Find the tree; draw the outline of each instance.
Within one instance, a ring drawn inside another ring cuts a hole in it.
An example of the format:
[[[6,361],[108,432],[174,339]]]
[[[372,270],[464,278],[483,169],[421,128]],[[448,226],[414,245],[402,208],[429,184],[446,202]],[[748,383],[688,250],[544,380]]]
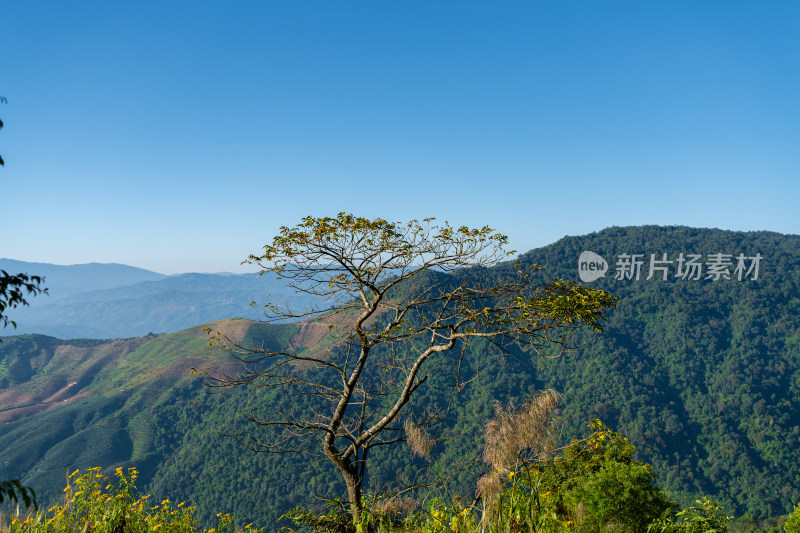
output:
[[[299,314],[267,304],[267,320],[312,319],[316,325],[329,328],[327,349],[295,350],[289,343],[255,346],[245,342],[234,342],[220,333],[208,330],[213,343],[219,343],[245,366],[240,374],[203,373],[207,385],[223,392],[242,386],[285,388],[289,394],[302,395],[314,403],[302,410],[273,412],[270,416],[245,415],[253,422],[272,431],[271,439],[248,444],[255,451],[301,451],[320,443],[323,454],[336,465],[347,487],[348,500],[355,521],[362,511],[362,486],[369,452],[373,447],[405,441],[407,431],[402,426],[411,419],[405,408],[410,399],[427,381],[431,372],[447,372],[455,390],[464,384],[461,367],[467,343],[481,339],[498,349],[508,349],[512,344],[537,349],[556,346],[558,356],[572,333],[584,327],[600,331],[604,313],[616,300],[605,292],[558,280],[540,283],[533,280],[538,267],[526,270],[518,265],[489,269],[512,253],[503,251],[507,238],[488,227],[478,229],[437,225],[433,218],[395,223],[341,213],[335,218],[305,217],[297,227],[281,227],[280,234],[264,247],[264,254],[250,256],[246,262],[278,274],[291,287],[320,298],[320,306]],[[434,411],[406,426],[430,428],[439,418]]]

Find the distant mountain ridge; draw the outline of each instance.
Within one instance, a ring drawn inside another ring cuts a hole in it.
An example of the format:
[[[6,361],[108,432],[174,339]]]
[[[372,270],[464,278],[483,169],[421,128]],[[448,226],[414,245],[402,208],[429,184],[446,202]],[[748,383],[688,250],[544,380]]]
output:
[[[0,258],[0,268],[12,274],[23,273],[37,275],[45,277],[50,299],[59,299],[73,294],[90,290],[100,290],[130,285],[144,281],[155,281],[168,277],[163,274],[139,268],[117,263],[93,263],[70,265],[59,265],[47,263],[28,262],[5,258]],[[32,304],[40,302],[32,300]]]
[[[192,273],[169,276],[125,265],[96,263],[66,266],[1,259],[0,268],[14,273],[23,272],[45,276],[48,294],[30,298],[30,308],[19,308],[8,313],[9,317],[17,322],[17,329],[2,332],[6,334],[38,333],[64,339],[77,338],[126,338],[177,331],[202,323],[224,318],[241,317],[257,320],[264,317],[261,306],[269,293],[271,302],[301,309],[310,301],[303,293],[297,293],[270,274],[210,274]],[[256,300],[257,306],[249,305]]]

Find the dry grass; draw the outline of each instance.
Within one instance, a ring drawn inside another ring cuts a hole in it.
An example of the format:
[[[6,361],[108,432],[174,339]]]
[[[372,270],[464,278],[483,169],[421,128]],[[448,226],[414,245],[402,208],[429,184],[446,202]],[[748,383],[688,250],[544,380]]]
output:
[[[375,503],[370,508],[370,513],[375,516],[386,515],[407,515],[417,510],[420,506],[420,502],[412,497],[407,497],[395,496]]]
[[[435,443],[434,438],[433,440],[424,428],[417,425],[410,419],[406,419],[404,423],[404,428],[406,436],[406,442],[414,455],[421,457],[428,455],[431,451]]]
[[[551,453],[557,436],[555,420],[558,404],[563,396],[552,390],[546,390],[537,393],[531,400],[517,409],[510,405],[506,406],[496,403],[495,416],[485,425],[484,461],[491,466],[491,472],[478,481],[478,494],[490,497],[498,493],[501,487],[500,476],[508,474],[521,460],[546,460]]]

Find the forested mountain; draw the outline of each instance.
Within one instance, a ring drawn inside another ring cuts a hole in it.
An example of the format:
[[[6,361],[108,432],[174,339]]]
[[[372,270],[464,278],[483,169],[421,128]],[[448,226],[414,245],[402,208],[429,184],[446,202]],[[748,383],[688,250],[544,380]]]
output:
[[[575,418],[598,417],[628,436],[639,447],[640,459],[652,463],[660,474],[660,483],[675,494],[704,493],[720,499],[733,511],[765,515],[780,514],[789,502],[800,499],[800,330],[800,237],[765,232],[745,233],[685,228],[646,227],[642,228],[613,228],[583,237],[567,239],[525,255],[522,260],[550,266],[548,274],[577,279],[575,259],[583,251],[592,251],[609,260],[609,273],[591,284],[610,291],[621,299],[610,316],[606,333],[573,356],[543,366],[538,374],[542,384],[565,392],[570,399],[567,410]],[[644,254],[640,279],[613,279],[621,255]],[[698,254],[704,267],[699,279],[676,277],[679,255]],[[730,279],[709,277],[708,264],[717,254],[730,254]],[[650,254],[659,262],[665,252],[673,264],[654,263],[670,269],[667,281],[660,270],[648,281]],[[756,280],[755,269],[745,275],[754,261],[746,259],[741,282],[735,272],[739,253],[746,258],[761,256]]]
[[[608,290],[620,299],[602,334],[586,334],[575,349],[557,360],[541,359],[529,352],[502,353],[475,343],[466,351],[464,367],[478,377],[451,400],[444,376],[433,373],[409,406],[415,410],[449,405],[445,434],[451,439],[438,443],[429,459],[414,459],[404,446],[386,447],[375,454],[366,485],[378,490],[429,460],[444,477],[453,474],[452,489],[472,495],[483,426],[493,411],[495,402],[525,401],[535,389],[553,388],[565,394],[563,442],[579,434],[593,417],[629,437],[638,449],[638,458],[654,465],[660,484],[684,505],[705,493],[721,502],[731,515],[784,516],[800,498],[800,237],[763,232],[747,233],[679,227],[626,227],[565,239],[522,255],[517,262],[542,265],[541,279],[588,279],[605,274],[584,284]],[[254,454],[218,432],[249,429],[236,411],[303,407],[303,399],[282,396],[276,389],[263,394],[238,389],[224,397],[209,397],[189,369],[231,363],[224,352],[210,349],[200,326],[171,334],[115,341],[65,341],[38,335],[6,337],[0,347],[0,479],[20,477],[46,498],[57,495],[66,470],[96,465],[108,468],[136,465],[142,472],[142,484],[157,497],[196,502],[203,517],[217,511],[236,512],[242,519],[265,523],[298,503],[315,503],[314,495],[333,496],[342,492],[337,471],[313,449],[304,454]],[[320,349],[314,324],[266,325],[244,320],[218,322],[215,326],[249,343],[287,341],[299,348]],[[485,272],[488,277],[511,266],[501,265]]]
[[[110,264],[94,264],[63,266],[2,259],[0,267],[10,272],[23,272],[45,276],[48,294],[29,299],[30,307],[11,310],[8,317],[17,322],[15,333],[37,333],[63,338],[126,338],[156,333],[174,332],[197,324],[230,317],[263,318],[263,304],[268,293],[272,302],[280,305],[301,308],[309,303],[309,298],[287,287],[270,274],[205,274],[193,273],[170,276],[122,265]],[[259,305],[251,306],[253,300]]]

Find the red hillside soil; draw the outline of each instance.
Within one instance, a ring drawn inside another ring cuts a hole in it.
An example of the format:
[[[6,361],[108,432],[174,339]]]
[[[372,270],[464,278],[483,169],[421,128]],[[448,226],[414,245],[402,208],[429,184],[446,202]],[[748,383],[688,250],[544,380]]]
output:
[[[215,332],[219,332],[224,336],[236,343],[241,342],[250,327],[259,323],[255,321],[244,319],[224,319],[206,324],[202,327],[208,327]]]
[[[333,335],[338,339],[348,332],[348,329],[352,323],[352,319],[353,313],[345,312],[330,315],[313,321],[299,323],[299,331],[290,338],[290,343],[294,348],[298,349],[302,347],[312,349]],[[373,323],[377,320],[379,316],[385,314],[389,310],[381,309],[367,321],[366,325]],[[329,351],[331,347],[327,347],[325,352]],[[339,344],[339,339],[333,345]]]
[[[40,354],[28,360],[35,373],[32,378],[0,390],[0,423],[18,420],[39,412],[79,399],[91,396],[87,388],[101,372],[115,365],[129,353],[146,342],[146,337],[137,339],[113,340],[94,346],[76,346],[65,344],[56,346],[52,353],[44,355]]]

